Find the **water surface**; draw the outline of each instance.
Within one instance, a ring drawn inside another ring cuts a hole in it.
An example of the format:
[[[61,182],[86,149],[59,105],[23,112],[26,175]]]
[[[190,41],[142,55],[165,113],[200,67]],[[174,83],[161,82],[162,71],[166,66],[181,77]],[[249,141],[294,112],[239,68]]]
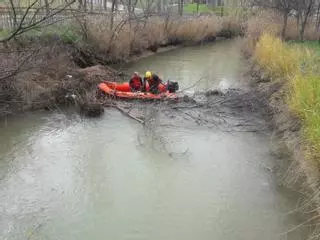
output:
[[[275,160],[271,153],[269,136],[264,134],[243,132],[224,132],[217,129],[172,127],[155,126],[151,131],[116,110],[108,109],[103,117],[94,119],[81,118],[74,113],[62,112],[49,113],[41,112],[0,121],[0,233],[1,239],[34,239],[85,240],[89,239],[140,240],[174,240],[178,239],[191,240],[197,239],[202,240],[216,239],[223,240],[251,240],[304,239],[304,232],[299,229],[286,235],[284,233],[301,222],[297,215],[287,213],[295,209],[297,196],[288,190],[278,188],[273,173],[269,171]],[[150,57],[123,67],[128,71],[149,69],[157,72],[166,79],[177,79],[182,87],[188,87],[205,72],[209,74],[195,89],[214,88],[224,81],[229,86],[242,86],[241,74],[246,66],[234,42],[219,42],[201,47],[184,48]]]

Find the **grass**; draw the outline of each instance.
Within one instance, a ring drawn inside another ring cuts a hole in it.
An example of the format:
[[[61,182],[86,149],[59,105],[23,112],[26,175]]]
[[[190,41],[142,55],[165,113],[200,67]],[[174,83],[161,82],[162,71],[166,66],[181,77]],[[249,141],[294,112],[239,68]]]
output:
[[[35,1],[33,0],[18,0],[14,2],[15,4],[15,6],[24,7],[28,7]],[[58,0],[54,0],[52,1],[48,1],[50,8],[53,8],[62,7],[66,5],[66,3],[62,1]],[[45,1],[38,1],[34,6],[33,8],[44,8],[45,6]],[[1,3],[1,1],[6,4],[9,5],[9,0],[0,0]],[[77,2],[73,3],[75,4],[73,4],[69,6],[77,8]],[[89,2],[88,5],[89,6],[90,6]]]
[[[10,33],[8,30],[4,29],[3,28],[0,32],[0,39],[4,39],[9,36],[9,32]]]
[[[36,39],[42,38],[48,40],[62,40],[62,42],[71,44],[84,43],[89,46],[107,56],[110,61],[121,61],[126,59],[134,54],[138,54],[148,49],[156,49],[161,46],[180,44],[197,44],[204,40],[211,39],[219,33],[222,34],[236,35],[242,31],[241,20],[231,17],[219,18],[215,16],[203,16],[195,18],[186,19],[182,18],[176,19],[175,17],[168,19],[164,19],[160,17],[155,17],[149,18],[147,22],[133,22],[131,25],[125,24],[115,32],[110,29],[110,20],[108,16],[102,15],[87,18],[86,22],[87,28],[81,28],[78,21],[63,23],[47,26],[37,28],[24,34],[27,38]],[[0,36],[6,36],[7,32],[2,30]],[[119,24],[116,20],[114,27]]]
[[[66,25],[52,25],[47,27],[41,28],[36,28],[31,30],[24,34],[23,35],[29,38],[52,38],[50,39],[56,38],[60,40],[65,43],[74,44],[79,43],[82,39],[82,38],[75,27],[74,26]],[[0,33],[0,39],[3,39],[10,35],[10,30],[7,29],[3,29]]]
[[[268,71],[268,73],[274,77],[284,79],[287,81],[289,91],[287,93],[287,102],[292,112],[301,118],[302,124],[303,135],[307,143],[306,146],[307,150],[306,154],[314,159],[319,159],[320,155],[320,61],[319,48],[314,42],[296,43],[285,43],[275,36],[268,34],[263,34],[257,44],[255,52],[255,58],[262,67]]]
[[[197,4],[195,3],[191,3],[189,4],[185,4],[184,7],[184,12],[189,13],[196,13],[197,11]],[[199,13],[210,12],[212,12],[212,8],[211,10],[206,4],[199,4]]]
[[[320,42],[318,41],[302,41],[304,42],[298,41],[289,41],[290,44],[304,47],[314,50],[316,53],[316,54],[320,55]]]
[[[212,8],[206,4],[199,4],[199,8],[198,12],[201,13],[214,13],[218,15],[224,14],[222,15],[228,15],[228,12],[233,12],[237,10],[235,9],[231,9],[220,6]],[[184,7],[184,12],[189,13],[196,13],[197,11],[197,4],[195,3],[191,3],[189,4],[185,4]]]
[[[223,15],[224,16],[235,16],[235,15],[239,16],[249,14],[250,11],[247,9],[239,7],[228,7],[218,6],[213,8],[206,4],[199,4],[199,13],[214,13],[219,16]],[[191,3],[189,4],[185,4],[184,7],[184,12],[189,13],[196,13],[197,11],[197,4],[195,3]]]
[[[282,15],[276,12],[270,11],[261,11],[255,13],[252,17],[252,15],[248,18],[247,25],[247,38],[251,41],[255,42],[258,41],[261,35],[266,32],[272,33],[279,37],[281,36],[281,34],[283,23],[283,19]],[[291,43],[298,43],[299,35],[299,30],[296,19],[291,16],[288,20],[288,24],[286,30],[286,34],[285,39]],[[307,43],[311,43],[315,45],[315,43],[319,38],[319,32],[315,31],[314,22],[310,22],[307,23],[304,36],[305,41],[303,45],[307,45]]]
[[[127,58],[130,54],[142,52],[149,47],[155,47],[167,44],[189,44],[198,43],[203,40],[213,36],[215,36],[225,28],[233,31],[237,28],[241,29],[240,22],[236,19],[230,18],[220,19],[215,16],[201,16],[203,17],[191,18],[187,20],[182,18],[180,19],[172,18],[167,22],[165,19],[156,17],[150,18],[146,24],[137,22],[132,24],[131,29],[129,25],[125,25],[122,29],[121,28],[110,42],[110,36],[112,36],[108,23],[108,19],[102,18],[88,23],[88,32],[90,44],[95,46],[103,52],[108,52],[108,56],[123,59]]]
[[[81,41],[82,37],[77,33],[77,29],[75,27],[67,25],[51,25],[51,26],[37,30],[33,30],[29,32],[28,33],[29,36],[33,36],[49,38],[55,38],[55,37],[61,40],[65,43],[74,44]]]

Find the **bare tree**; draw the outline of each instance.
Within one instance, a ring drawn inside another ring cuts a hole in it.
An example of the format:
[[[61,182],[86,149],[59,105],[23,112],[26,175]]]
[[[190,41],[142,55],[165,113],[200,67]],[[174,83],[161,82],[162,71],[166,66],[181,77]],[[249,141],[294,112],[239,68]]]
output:
[[[123,5],[127,10],[129,21],[130,27],[131,25],[131,19],[132,19],[135,12],[135,9],[138,2],[138,0],[121,0],[121,2]]]
[[[107,0],[103,0],[103,8],[106,12],[107,8]]]
[[[110,30],[114,29],[113,28],[114,22],[114,17],[117,4],[117,1],[119,0],[112,0],[111,10],[110,19]]]
[[[153,0],[140,0],[140,4],[144,15],[146,19],[147,18],[152,14],[150,13],[152,13],[155,6],[155,1]]]
[[[12,77],[19,73],[29,70],[35,67],[28,63],[32,60],[32,59],[36,57],[40,50],[40,47],[34,48],[35,47],[30,47],[29,49],[22,51],[15,49],[14,50],[10,49],[9,51],[4,51],[1,47],[0,54],[5,56],[2,56],[2,60],[0,62],[0,67],[1,71],[0,76],[0,81],[2,81]]]
[[[291,0],[292,2],[293,9],[297,11],[297,15],[299,20],[299,37],[302,42],[304,39],[304,35],[306,26],[309,18],[315,13],[316,9],[316,5],[317,1],[315,0]]]
[[[92,5],[94,5],[93,1],[95,0],[90,0],[90,9],[92,13],[93,11],[94,6]]]
[[[48,0],[43,1],[45,2],[45,4],[46,14],[49,15],[50,13],[50,5]]]
[[[257,6],[265,8],[272,9],[278,12],[282,15],[283,19],[283,24],[281,33],[281,37],[284,38],[285,38],[287,26],[288,18],[289,14],[293,8],[293,1],[295,0],[253,0],[253,4]],[[297,0],[299,1],[301,0]]]
[[[66,0],[66,3],[59,6],[53,8],[47,9],[47,5],[43,6],[39,4],[41,0],[35,0],[22,12],[19,7],[15,4],[14,0],[9,0],[9,4],[13,23],[13,27],[8,35],[0,40],[0,43],[5,43],[18,36],[31,30],[47,24],[48,24],[48,21],[56,15],[62,13],[77,0]],[[41,11],[46,10],[46,14],[42,16]],[[36,7],[38,3],[40,6]]]
[[[157,0],[157,12],[160,14],[162,10],[162,0]]]
[[[316,12],[316,18],[315,31],[319,31],[320,29],[320,2],[319,0],[318,6]]]
[[[77,0],[78,2],[78,9],[80,10],[87,11],[87,0]]]
[[[178,0],[178,10],[181,17],[183,14],[184,0]]]
[[[197,10],[196,10],[198,14],[199,12],[200,0],[195,0],[197,6]]]

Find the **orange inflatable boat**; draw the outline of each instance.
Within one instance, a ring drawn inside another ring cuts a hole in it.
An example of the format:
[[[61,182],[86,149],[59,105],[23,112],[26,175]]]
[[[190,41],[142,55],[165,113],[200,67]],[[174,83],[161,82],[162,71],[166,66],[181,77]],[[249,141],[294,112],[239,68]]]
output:
[[[170,91],[167,90],[167,84],[165,85],[160,84],[159,87],[159,94],[153,94],[147,91],[150,89],[147,83],[146,86],[147,92],[131,92],[130,88],[129,83],[121,83],[106,81],[104,82],[99,84],[98,87],[101,91],[108,95],[112,97],[115,97],[127,99],[177,99],[178,97],[174,92]]]

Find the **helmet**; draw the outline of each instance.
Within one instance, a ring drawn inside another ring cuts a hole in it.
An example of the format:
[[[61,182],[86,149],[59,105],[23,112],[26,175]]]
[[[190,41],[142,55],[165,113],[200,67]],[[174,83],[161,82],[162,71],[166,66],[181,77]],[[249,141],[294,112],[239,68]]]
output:
[[[145,74],[146,79],[147,78],[151,78],[152,77],[152,73],[149,71],[148,70]]]

